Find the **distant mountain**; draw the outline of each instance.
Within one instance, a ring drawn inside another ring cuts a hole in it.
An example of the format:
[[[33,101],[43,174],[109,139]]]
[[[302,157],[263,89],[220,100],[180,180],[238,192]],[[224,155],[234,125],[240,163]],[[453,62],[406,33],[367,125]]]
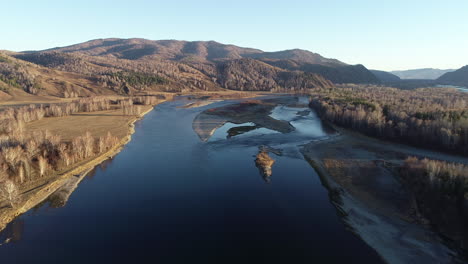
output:
[[[135,60],[149,58],[154,58],[167,59],[179,61],[200,61],[211,62],[245,58],[249,58],[271,60],[291,60],[300,63],[305,63],[329,65],[347,65],[337,60],[325,58],[318,54],[309,51],[297,49],[274,52],[264,52],[258,49],[246,48],[230,45],[223,44],[213,41],[199,41],[157,40],[156,41],[143,39],[98,39],[74,45],[46,50],[68,53],[78,53],[94,56],[111,56],[123,59]]]
[[[88,96],[95,94],[126,94],[131,95],[157,91],[171,92],[194,91],[207,91],[227,89],[250,91],[262,91],[291,90],[332,87],[334,83],[321,75],[296,69],[292,70],[271,65],[257,58],[265,57],[270,63],[284,58],[289,62],[299,67],[308,63],[320,63],[334,66],[347,65],[334,59],[328,59],[311,52],[300,50],[295,50],[280,52],[264,52],[260,50],[227,45],[212,41],[197,41],[193,42],[172,40],[153,41],[142,39],[100,39],[69,46],[40,51],[13,52],[5,51],[0,52],[0,91],[9,95],[23,93],[38,95],[49,95],[61,97]]]
[[[402,79],[421,79],[434,80],[438,78],[446,73],[456,71],[453,69],[445,69],[447,70],[428,68],[425,68],[421,69],[417,69],[398,71],[391,71],[391,73],[401,78]]]
[[[437,82],[441,84],[445,84],[459,86],[468,87],[468,65],[465,66],[455,71],[446,73],[437,79]]]
[[[286,61],[288,60],[296,62],[300,64],[315,64],[333,66],[343,66],[347,64],[335,59],[330,59],[323,57],[319,54],[315,53],[305,50],[297,49],[289,50],[274,52],[267,52],[246,54],[242,56],[267,61]]]
[[[111,56],[116,58],[134,60],[155,58],[182,61],[184,60],[211,61],[234,59],[239,59],[246,55],[254,53],[262,53],[262,51],[255,49],[238,47],[233,45],[227,45],[212,41],[195,41],[191,42],[187,41],[169,40],[152,40],[133,38],[135,39],[99,39],[86,42],[65,47],[55,48],[46,51],[54,51],[68,53],[79,53],[92,56]]]
[[[184,63],[199,68],[201,63],[205,69],[209,65],[217,64],[230,60],[246,58],[256,59],[276,67],[288,70],[297,70],[312,73],[317,73],[334,82],[339,83],[379,83],[378,79],[362,65],[348,65],[338,60],[326,58],[316,53],[305,50],[297,49],[274,52],[264,52],[258,49],[246,48],[223,44],[213,41],[196,41],[192,42],[173,40],[157,40],[157,41],[142,39],[99,39],[66,47],[50,49],[50,51],[69,53],[78,53],[93,56],[104,56],[122,59],[135,60],[165,59]]]
[[[400,77],[397,76],[391,73],[385,71],[375,70],[370,70],[381,82],[386,83],[398,82],[401,81]]]
[[[133,95],[155,91],[173,92],[196,91],[207,91],[227,89],[249,91],[273,91],[331,87],[336,83],[381,83],[378,77],[362,65],[349,65],[338,60],[328,58],[306,50],[296,49],[273,52],[265,52],[258,49],[240,47],[211,41],[195,41],[128,39],[99,39],[64,47],[59,47],[41,51],[10,52],[6,51],[0,52],[0,90],[8,94],[19,92],[41,95],[49,95],[61,97],[78,96],[89,96],[95,94],[122,94]]]
[[[371,83],[374,84],[381,83],[379,79],[363,65],[351,65],[333,66],[335,67],[316,64],[305,64],[298,68],[300,70],[305,72],[309,72],[319,74],[330,80],[335,83],[348,83],[367,84]]]

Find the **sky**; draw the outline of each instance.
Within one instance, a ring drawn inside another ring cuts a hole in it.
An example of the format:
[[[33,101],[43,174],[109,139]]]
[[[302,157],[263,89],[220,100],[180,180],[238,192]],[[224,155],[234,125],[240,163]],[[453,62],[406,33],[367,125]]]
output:
[[[38,1],[0,0],[0,49],[17,51],[38,50],[80,43],[93,39],[114,37],[121,38],[173,39],[182,40],[213,40],[223,43],[272,51],[298,48],[312,51],[329,58],[335,58],[350,64],[364,64],[368,69],[391,70],[400,70],[420,68],[459,68],[468,64],[468,0],[395,0],[391,1],[367,0],[292,0],[282,1],[244,0],[228,1],[200,0],[194,1],[178,0],[134,0],[128,1],[110,0],[44,0]]]

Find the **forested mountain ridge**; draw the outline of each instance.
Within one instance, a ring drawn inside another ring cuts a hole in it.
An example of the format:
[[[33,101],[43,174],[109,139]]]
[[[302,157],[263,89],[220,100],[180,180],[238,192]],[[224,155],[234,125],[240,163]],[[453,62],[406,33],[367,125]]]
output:
[[[264,52],[258,49],[246,48],[223,44],[213,41],[194,41],[194,42],[171,40],[160,40],[156,41],[141,39],[99,39],[66,47],[51,49],[54,51],[69,53],[80,53],[95,56],[111,56],[117,58],[133,60],[155,59],[164,59],[182,62],[197,68],[200,63],[211,65],[216,64],[235,59],[250,58],[262,61],[266,63],[286,70],[301,71],[319,74],[334,82],[341,83],[378,83],[379,81],[375,76],[362,65],[348,65],[338,60],[325,58],[319,54],[311,52],[306,50],[296,49],[273,52]]]
[[[263,91],[271,87],[281,88],[290,90],[295,89],[305,89],[309,87],[333,87],[333,83],[317,74],[297,71],[287,71],[253,59],[238,59],[219,64],[218,69],[218,79],[221,85],[227,89],[236,90]]]
[[[135,60],[145,58],[157,58],[174,60],[178,61],[195,57],[201,61],[213,61],[227,59],[238,59],[243,57],[243,55],[255,53],[261,53],[262,51],[255,49],[243,48],[232,45],[226,45],[213,41],[195,41],[191,42],[187,41],[169,40],[150,40],[134,38],[135,39],[99,39],[86,42],[65,47],[49,49],[45,51],[54,51],[66,53],[79,53],[94,56],[111,56],[123,59]]]
[[[405,81],[390,73],[379,71],[371,71],[362,65],[350,65],[335,59],[326,58],[318,54],[305,50],[295,49],[273,52],[265,52],[259,49],[247,48],[224,44],[213,41],[194,41],[130,39],[120,39],[113,38],[93,40],[65,47],[59,47],[41,51],[10,52],[6,51],[0,52],[0,86],[6,94],[10,89],[20,88],[30,94],[61,96],[88,96],[94,94],[135,94],[152,91],[176,92],[193,91],[209,91],[227,89],[249,91],[272,91],[332,87],[333,83],[378,84],[382,83],[397,87]],[[456,83],[462,85],[464,82],[457,79]],[[444,82],[455,83],[441,77]],[[414,85],[408,85],[411,87],[419,85],[419,81]]]
[[[36,95],[47,95],[59,97],[83,96],[100,95],[106,95],[115,94],[114,92],[104,87],[98,83],[97,79],[89,75],[73,72],[63,71],[59,69],[45,67],[32,63],[18,59],[1,52],[0,55],[0,91],[1,95],[0,98],[4,99],[13,96],[20,96],[25,94]]]
[[[161,40],[155,41],[143,39],[99,39],[65,47],[54,48],[42,51],[34,51],[1,53],[6,57],[13,57],[18,61],[29,62],[39,67],[83,75],[95,85],[116,94],[133,94],[145,91],[157,91],[176,92],[200,90],[204,91],[224,89],[264,91],[291,90],[330,87],[335,83],[380,83],[379,79],[362,65],[348,65],[336,59],[330,59],[309,51],[297,49],[274,52],[265,52],[255,49],[222,44],[214,41],[193,41]],[[71,86],[67,88],[56,87],[53,95],[69,93],[81,96],[85,94]],[[39,94],[48,94],[48,90],[44,89],[37,92]]]
[[[468,65],[465,66],[455,71],[446,73],[437,79],[438,82],[442,84],[458,85],[461,86],[468,87]]]

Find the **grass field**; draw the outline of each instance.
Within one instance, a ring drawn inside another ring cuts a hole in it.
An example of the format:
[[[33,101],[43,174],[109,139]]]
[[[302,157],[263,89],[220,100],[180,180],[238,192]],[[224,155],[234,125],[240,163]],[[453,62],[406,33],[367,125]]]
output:
[[[91,132],[93,137],[105,136],[108,131],[119,138],[125,137],[128,133],[129,128],[128,126],[131,121],[136,118],[133,116],[124,116],[121,109],[114,110],[111,110],[94,112],[80,113],[74,114],[70,116],[45,118],[44,119],[32,122],[26,124],[26,129],[29,133],[33,133],[35,131],[48,130],[53,134],[61,135],[63,141],[70,141],[72,138],[83,135],[87,131]],[[153,107],[151,106],[143,106],[143,113]]]

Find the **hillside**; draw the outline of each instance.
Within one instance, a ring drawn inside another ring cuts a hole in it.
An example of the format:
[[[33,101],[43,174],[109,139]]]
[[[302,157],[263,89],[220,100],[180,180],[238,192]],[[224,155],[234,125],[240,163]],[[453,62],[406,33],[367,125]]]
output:
[[[260,91],[267,91],[273,88],[300,89],[323,87],[332,87],[333,83],[319,75],[315,74],[300,72],[290,72],[253,59],[240,59],[227,62],[219,65],[219,80],[222,86],[228,89],[237,90]]]
[[[468,87],[468,65],[467,65],[455,71],[446,73],[439,78],[437,80],[438,83],[445,84],[461,86]]]
[[[202,71],[208,71],[213,78],[213,65],[217,65],[226,61],[244,58],[250,58],[262,61],[276,67],[292,71],[296,70],[324,75],[324,77],[334,82],[341,83],[378,83],[379,81],[371,72],[361,65],[352,66],[335,59],[326,58],[316,53],[305,50],[297,49],[274,52],[264,52],[258,49],[246,48],[230,45],[223,44],[213,41],[192,41],[194,42],[171,40],[159,40],[155,41],[142,39],[101,39],[90,41],[83,43],[61,48],[54,48],[53,51],[68,53],[78,53],[93,56],[101,56],[132,60],[143,60],[160,59],[180,62]],[[319,65],[322,67],[316,67],[311,65]]]
[[[371,83],[374,84],[381,83],[379,79],[363,65],[350,65],[338,66],[332,67],[323,65],[315,64],[305,64],[300,67],[299,70],[307,72],[317,73],[335,83],[350,83],[367,84]]]
[[[112,56],[117,58],[133,60],[148,58],[158,58],[179,61],[184,61],[213,62],[227,60],[246,58],[250,58],[262,60],[291,60],[300,63],[318,64],[327,65],[347,65],[335,59],[327,59],[318,54],[309,51],[297,49],[274,52],[264,52],[258,49],[246,48],[230,45],[223,44],[213,41],[199,41],[157,40],[156,41],[143,39],[100,39],[90,41],[83,43],[60,48],[55,48],[48,50],[66,53],[79,53],[94,56]]]
[[[300,64],[316,64],[334,66],[342,66],[346,64],[335,59],[330,59],[322,57],[320,54],[315,53],[305,50],[297,49],[292,50],[288,50],[275,52],[265,52],[248,54],[244,54],[243,57],[247,57],[257,59],[268,61],[273,61],[290,60],[296,62]]]
[[[285,60],[277,59],[271,59],[259,58],[259,60],[276,67],[291,71],[300,71],[308,73],[312,73],[321,75],[325,78],[335,83],[369,83],[373,84],[380,83],[380,80],[370,71],[362,65],[349,65],[342,63],[337,63],[332,60],[327,62],[323,61],[319,63],[307,63],[290,59]]]
[[[362,65],[348,65],[338,60],[326,58],[316,53],[298,49],[273,52],[266,52],[256,49],[227,45],[213,41],[193,41],[130,39],[98,39],[74,45],[41,51],[11,52],[2,52],[0,59],[0,88],[7,97],[19,92],[32,95],[64,97],[88,96],[95,94],[111,94],[134,95],[144,93],[163,92],[210,91],[227,89],[249,91],[265,91],[292,90],[322,87],[332,87],[334,83],[381,83],[380,79]]]
[[[255,53],[260,53],[263,51],[247,48],[243,48],[232,45],[226,45],[213,41],[196,41],[192,42],[173,40],[157,40],[157,41],[142,39],[99,39],[65,47],[51,49],[48,51],[55,51],[67,53],[80,53],[93,56],[111,56],[123,59],[136,60],[146,58],[157,58],[181,61],[194,59],[200,61],[212,61],[230,59],[237,59],[241,58],[245,55]]]
[[[0,88],[1,92],[9,95],[1,99],[6,99],[12,97],[16,97],[22,99],[33,96],[39,97],[43,96],[66,97],[70,97],[74,95],[79,96],[102,95],[112,95],[117,93],[102,86],[96,79],[90,76],[78,73],[62,71],[57,69],[46,68],[39,65],[20,60],[10,56],[4,53],[0,53]]]
[[[398,71],[392,71],[391,73],[401,78],[402,79],[420,79],[434,80],[445,74],[445,73],[455,71],[452,69],[445,69],[447,70],[429,68],[426,68],[422,69],[417,69]]]

